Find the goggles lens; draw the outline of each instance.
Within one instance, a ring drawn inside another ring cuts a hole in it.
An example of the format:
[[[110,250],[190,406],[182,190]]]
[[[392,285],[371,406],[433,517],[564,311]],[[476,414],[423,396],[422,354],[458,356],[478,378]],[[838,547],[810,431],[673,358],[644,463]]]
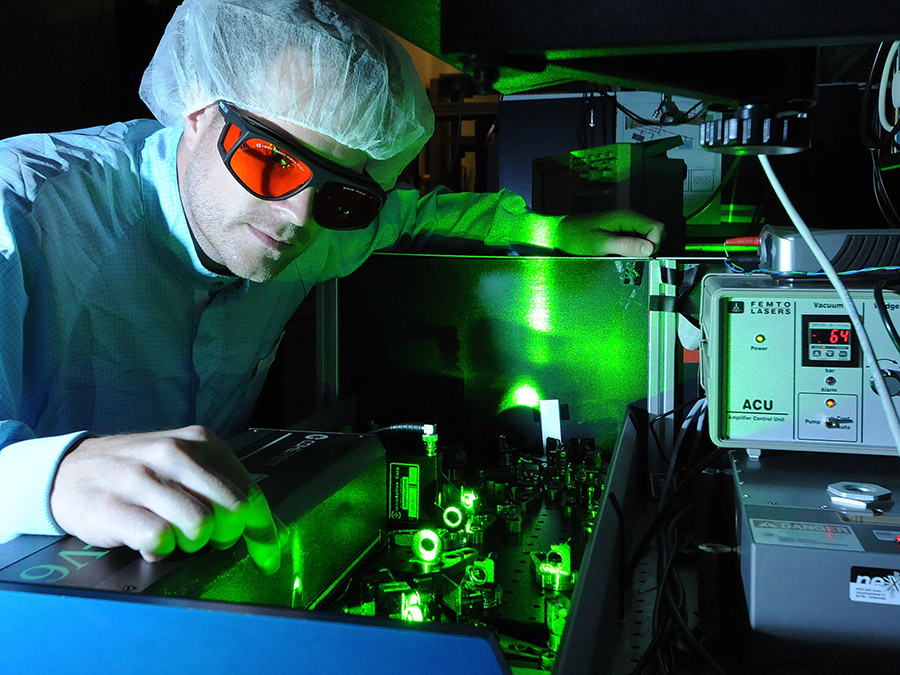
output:
[[[298,159],[271,142],[254,136],[250,136],[241,141],[235,150],[231,151],[242,131],[234,124],[229,124],[226,129],[223,145],[226,151],[230,153],[229,167],[242,184],[253,193],[265,199],[278,199],[294,193],[308,183],[312,176],[312,172],[309,167]]]
[[[314,220],[323,227],[334,229],[354,229],[359,226],[353,223],[363,222],[367,225],[372,222],[381,209],[383,202],[372,195],[350,184],[333,182],[328,182],[318,189],[314,202],[313,212]]]
[[[241,115],[223,102],[218,104],[226,122],[219,140],[219,151],[228,169],[242,186],[257,197],[266,200],[286,199],[308,187],[314,187],[316,191],[313,203],[313,217],[320,226],[331,229],[359,229],[367,227],[375,218],[384,204],[385,193],[375,182],[364,176],[357,177],[349,170],[312,153],[278,136],[259,123]]]

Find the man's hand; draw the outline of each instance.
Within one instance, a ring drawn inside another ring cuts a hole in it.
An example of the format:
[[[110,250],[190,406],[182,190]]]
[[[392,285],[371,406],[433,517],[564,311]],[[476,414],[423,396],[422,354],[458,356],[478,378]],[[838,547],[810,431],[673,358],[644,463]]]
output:
[[[629,210],[617,210],[602,213],[567,216],[559,223],[553,244],[555,248],[574,255],[595,256],[616,255],[630,257],[647,257],[657,250],[664,233],[663,223]]]
[[[50,497],[51,513],[61,528],[89,544],[109,548],[125,545],[137,551],[148,561],[159,561],[178,548],[188,552],[197,551],[208,543],[215,548],[229,548],[243,535],[251,558],[265,573],[274,573],[280,565],[279,535],[264,495],[226,443],[204,426],[191,426],[176,430],[83,439],[60,463]]]

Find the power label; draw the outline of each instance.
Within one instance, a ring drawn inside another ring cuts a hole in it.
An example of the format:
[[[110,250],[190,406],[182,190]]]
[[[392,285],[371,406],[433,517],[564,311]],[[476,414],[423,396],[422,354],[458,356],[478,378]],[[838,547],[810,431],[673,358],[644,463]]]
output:
[[[389,520],[400,520],[417,521],[420,515],[419,508],[421,499],[420,468],[417,464],[401,463],[389,463],[389,484],[388,488],[389,502]]]
[[[893,569],[858,567],[852,567],[849,588],[849,596],[851,601],[858,602],[893,605],[900,606],[900,571]]]

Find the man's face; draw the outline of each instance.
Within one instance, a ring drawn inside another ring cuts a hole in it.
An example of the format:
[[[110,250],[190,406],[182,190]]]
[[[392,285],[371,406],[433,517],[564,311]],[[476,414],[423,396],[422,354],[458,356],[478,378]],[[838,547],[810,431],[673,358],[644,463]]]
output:
[[[259,199],[242,187],[226,168],[217,150],[217,144],[224,122],[215,104],[187,118],[184,135],[178,149],[178,172],[181,197],[189,225],[200,248],[213,262],[225,267],[234,275],[260,282],[274,278],[292,261],[312,245],[322,231],[311,216],[315,188],[308,188],[284,200],[270,201]],[[260,121],[318,154],[345,167],[361,172],[367,158],[363,152],[351,149],[326,136],[286,121],[254,114]]]

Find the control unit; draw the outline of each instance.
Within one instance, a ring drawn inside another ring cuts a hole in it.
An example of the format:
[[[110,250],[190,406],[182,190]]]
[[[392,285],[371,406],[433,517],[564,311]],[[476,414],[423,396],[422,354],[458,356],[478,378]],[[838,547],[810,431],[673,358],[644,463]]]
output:
[[[708,395],[711,440],[723,447],[823,451],[868,454],[893,454],[897,453],[856,334],[843,301],[826,281],[785,280],[759,275],[712,274],[703,279],[701,309],[701,382]],[[900,358],[881,317],[870,286],[849,289],[892,397],[900,393]],[[900,295],[885,291],[886,308],[893,322],[900,325]],[[895,399],[895,408],[900,409],[900,399]]]

